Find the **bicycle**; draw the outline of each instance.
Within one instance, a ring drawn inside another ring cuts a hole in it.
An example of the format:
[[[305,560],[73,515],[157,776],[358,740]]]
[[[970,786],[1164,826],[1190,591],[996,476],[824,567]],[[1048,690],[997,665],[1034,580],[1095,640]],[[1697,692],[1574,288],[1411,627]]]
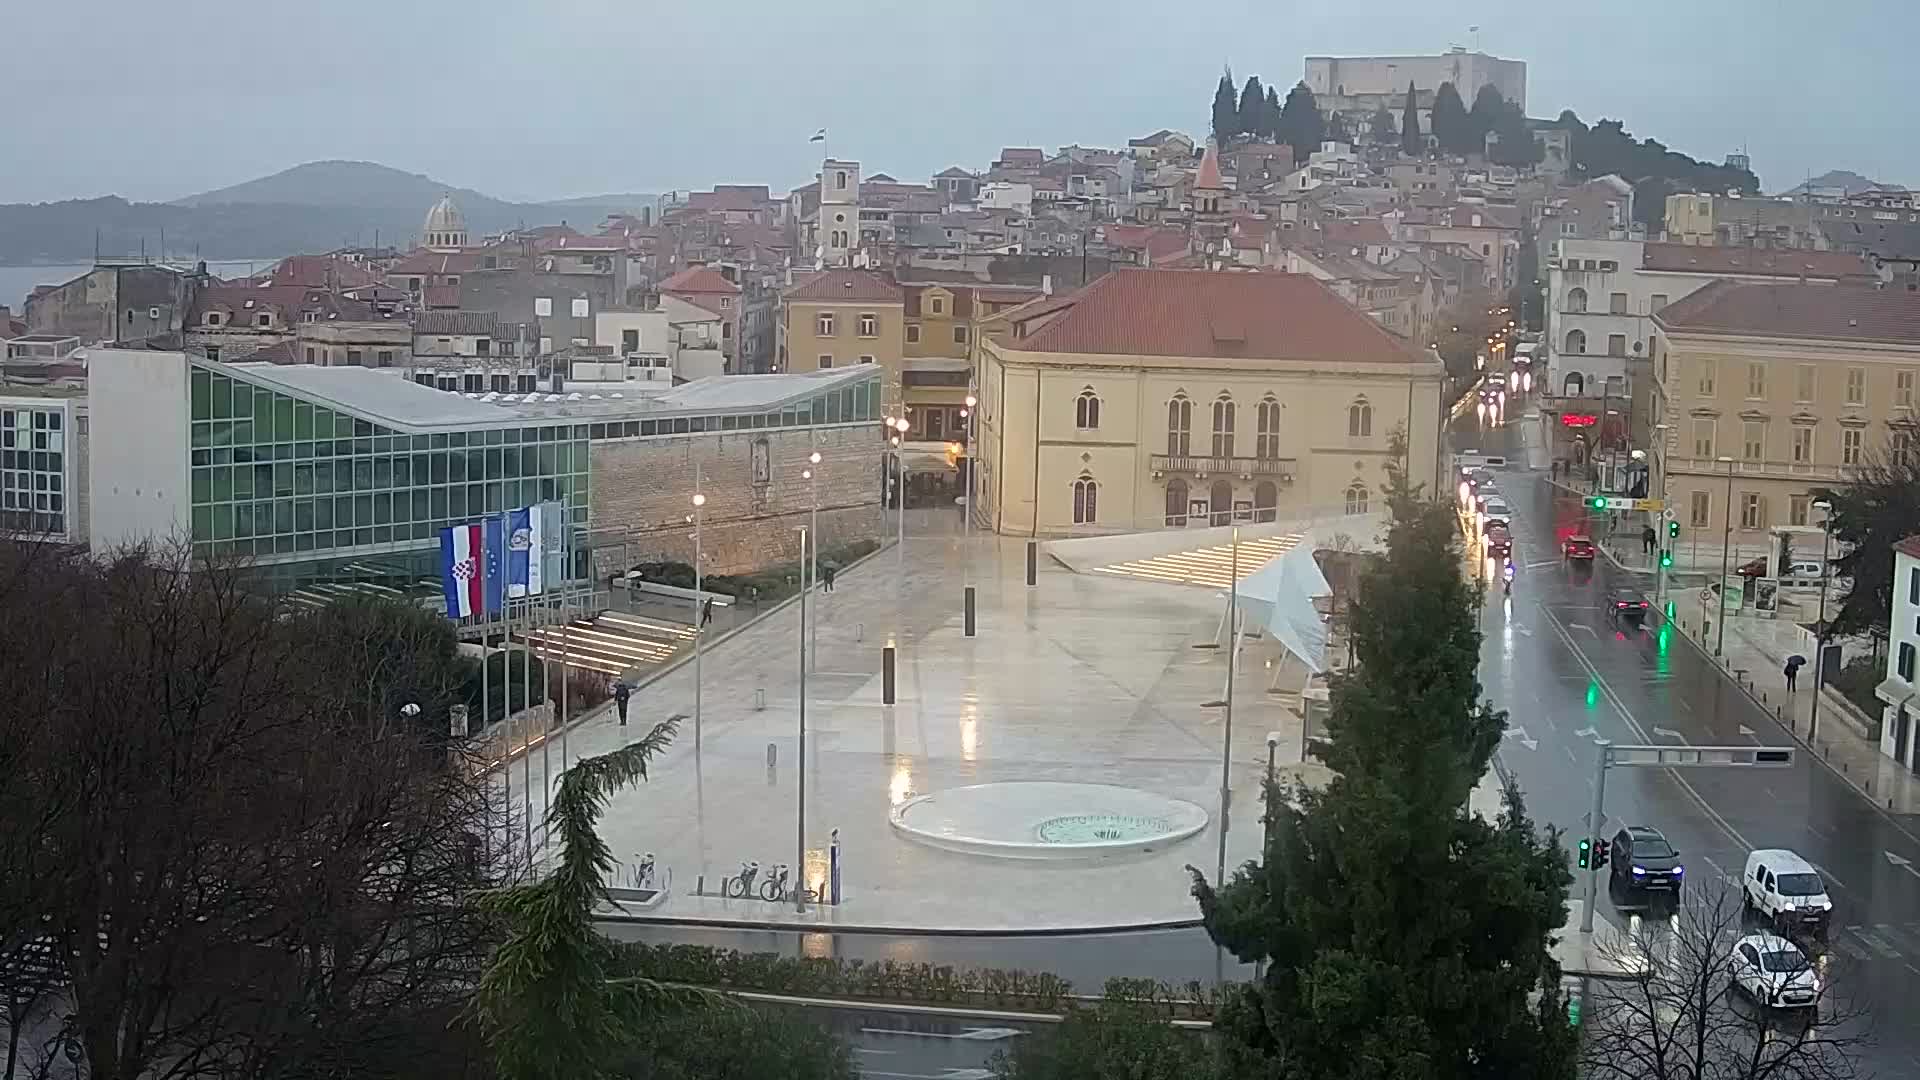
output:
[[[783,863],[777,863],[762,884],[759,893],[761,899],[770,902],[778,902],[785,899],[789,877],[789,867]]]
[[[654,853],[649,852],[637,857],[637,862],[632,874],[633,887],[637,889],[648,889],[653,887],[653,881],[655,873],[655,858]]]
[[[721,890],[723,897],[745,899],[754,896],[753,882],[760,869],[758,862],[743,861],[739,874],[733,877],[722,879]]]

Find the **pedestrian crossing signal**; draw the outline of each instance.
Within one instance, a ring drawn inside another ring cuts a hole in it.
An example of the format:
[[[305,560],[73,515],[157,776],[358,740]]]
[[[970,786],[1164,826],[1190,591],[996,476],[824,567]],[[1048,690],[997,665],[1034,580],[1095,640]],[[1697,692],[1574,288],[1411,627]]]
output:
[[[1579,869],[1585,870],[1591,868],[1591,841],[1587,838],[1583,838],[1578,841],[1577,850],[1577,864]]]
[[[1660,566],[1663,568],[1670,568],[1673,564],[1673,558],[1671,552],[1663,551],[1660,557]]]
[[[1680,526],[1677,520],[1669,520],[1667,524],[1668,528],[1668,534],[1670,538],[1678,538],[1680,531]]]

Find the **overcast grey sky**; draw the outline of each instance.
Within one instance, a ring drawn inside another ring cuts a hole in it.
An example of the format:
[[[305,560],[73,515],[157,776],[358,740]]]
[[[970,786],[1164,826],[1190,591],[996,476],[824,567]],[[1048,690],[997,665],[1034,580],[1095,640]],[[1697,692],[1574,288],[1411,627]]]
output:
[[[1471,42],[1470,23],[1484,51],[1529,62],[1529,113],[1623,118],[1633,133],[1715,162],[1744,143],[1768,191],[1833,167],[1920,186],[1920,145],[1911,111],[1916,78],[1911,56],[1920,10],[1911,0],[1810,5],[1801,0],[1622,0],[1586,15],[1549,2],[1412,0],[1174,3],[1139,0],[959,0],[910,6],[884,0],[547,0],[529,4],[479,0],[98,0],[91,4],[19,2],[0,17],[10,43],[0,67],[0,202],[37,201],[113,193],[140,200],[171,199],[323,158],[369,159],[515,200],[708,186],[718,182],[802,183],[818,159],[806,136],[827,125],[833,151],[908,180],[955,163],[982,167],[1001,145],[1116,144],[1164,126],[1202,133],[1221,63],[1286,87],[1300,78],[1303,56],[1429,52]]]

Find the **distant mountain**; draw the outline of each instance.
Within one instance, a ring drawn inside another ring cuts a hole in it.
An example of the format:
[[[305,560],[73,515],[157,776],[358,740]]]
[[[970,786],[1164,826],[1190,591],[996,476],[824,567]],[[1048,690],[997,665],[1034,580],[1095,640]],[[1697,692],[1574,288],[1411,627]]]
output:
[[[1781,193],[1788,196],[1802,194],[1810,189],[1819,190],[1843,189],[1847,195],[1884,188],[1899,188],[1903,186],[1873,180],[1851,170],[1831,170]]]
[[[583,197],[547,203],[511,202],[371,162],[323,161],[306,163],[262,178],[164,203],[131,203],[117,197],[38,204],[0,204],[0,265],[87,261],[98,251],[112,255],[159,251],[162,232],[169,254],[196,253],[204,259],[271,258],[356,244],[408,245],[415,242],[427,210],[444,195],[451,194],[465,215],[473,238],[518,227],[566,222],[583,232],[592,232],[609,213],[631,213],[654,203],[656,196],[638,193]]]

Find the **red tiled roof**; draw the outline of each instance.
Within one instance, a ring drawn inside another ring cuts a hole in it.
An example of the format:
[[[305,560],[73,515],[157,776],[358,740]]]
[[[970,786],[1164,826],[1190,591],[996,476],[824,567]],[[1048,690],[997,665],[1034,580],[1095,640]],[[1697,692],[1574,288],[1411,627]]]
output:
[[[452,285],[428,285],[423,290],[423,302],[428,309],[451,309],[460,307],[460,287]]]
[[[1237,358],[1311,361],[1422,362],[1423,356],[1313,278],[1303,275],[1119,268],[1071,298],[1068,309],[1013,346],[1027,352]]]
[[[1376,218],[1358,219],[1331,219],[1325,224],[1326,243],[1347,247],[1391,244],[1391,238],[1384,223]]]
[[[273,285],[290,285],[306,287],[333,287],[342,289],[355,288],[372,284],[379,279],[363,265],[328,255],[295,255],[284,259],[274,265],[264,279]]]
[[[1895,552],[1920,560],[1920,535],[1907,537],[1890,545]]]
[[[702,265],[683,269],[661,282],[658,290],[663,293],[713,294],[738,295],[741,291],[740,287],[727,279],[723,274],[709,266]]]
[[[787,301],[817,302],[849,302],[904,303],[904,290],[886,278],[870,271],[838,269],[820,272],[788,288],[783,295]]]
[[[1920,346],[1920,293],[1853,284],[1753,283],[1719,279],[1655,314],[1655,323],[1672,332],[1718,334]]]
[[[387,276],[408,275],[458,274],[480,269],[483,257],[476,252],[441,253],[420,249],[410,253],[386,270]]]
[[[1642,267],[1650,270],[1715,274],[1818,278],[1835,280],[1864,279],[1872,276],[1872,269],[1861,256],[1835,252],[1760,249],[1650,242],[1643,246]]]

